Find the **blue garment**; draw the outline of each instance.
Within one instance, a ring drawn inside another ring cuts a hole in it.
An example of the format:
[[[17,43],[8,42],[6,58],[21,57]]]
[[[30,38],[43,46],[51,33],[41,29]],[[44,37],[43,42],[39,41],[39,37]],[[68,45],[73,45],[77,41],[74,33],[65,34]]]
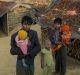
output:
[[[51,30],[50,28],[49,33],[49,37],[53,47],[55,47],[57,43],[61,41],[61,38],[62,32],[61,32],[58,30]]]
[[[60,36],[59,35],[60,33],[57,29],[55,32],[55,37],[54,35],[55,39],[54,37],[55,41],[55,45],[56,44],[59,42],[59,38]]]

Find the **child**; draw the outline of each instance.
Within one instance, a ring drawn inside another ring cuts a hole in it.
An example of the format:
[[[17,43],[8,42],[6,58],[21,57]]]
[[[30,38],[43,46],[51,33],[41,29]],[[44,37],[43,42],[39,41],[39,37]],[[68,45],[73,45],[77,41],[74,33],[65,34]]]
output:
[[[40,62],[42,62],[41,67],[42,65],[42,75],[52,75],[52,73],[54,70],[54,65],[52,53],[51,47],[51,43],[49,39],[45,40],[45,47],[46,48],[42,49],[42,56],[43,54],[42,59],[44,59]]]
[[[27,55],[28,43],[28,35],[26,31],[22,30],[21,29],[18,33],[18,37],[17,35],[15,39],[17,41],[15,42],[19,45],[16,45],[21,48],[21,50],[25,57],[26,53]],[[26,66],[24,58],[22,60],[23,66]]]
[[[70,42],[71,38],[70,26],[66,25],[65,24],[62,28],[62,43],[64,44],[68,44]]]

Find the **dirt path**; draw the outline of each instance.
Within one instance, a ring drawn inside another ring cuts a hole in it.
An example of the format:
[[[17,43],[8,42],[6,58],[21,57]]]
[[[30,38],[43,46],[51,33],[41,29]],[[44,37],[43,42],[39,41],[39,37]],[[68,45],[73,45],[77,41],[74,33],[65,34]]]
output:
[[[15,75],[15,68],[16,60],[16,56],[12,56],[10,53],[10,36],[6,37],[2,37],[2,39],[0,36],[0,75]],[[67,60],[69,61],[68,65],[67,74],[65,75],[77,75],[75,74],[80,75],[80,65],[77,64],[70,59],[71,60]],[[40,75],[40,69],[41,71],[40,64],[40,57],[39,54],[36,58],[35,63],[35,75]],[[40,27],[32,27],[32,28],[36,30],[37,29],[38,30],[39,38],[40,36],[40,32],[41,34],[40,29]],[[14,31],[18,29],[16,29],[12,32],[16,32]],[[35,28],[36,28],[36,29],[35,29]]]
[[[10,44],[9,46],[10,42],[10,37],[3,37],[5,38],[0,38],[0,75],[15,75],[15,63],[16,57],[11,56],[9,50],[10,52]]]

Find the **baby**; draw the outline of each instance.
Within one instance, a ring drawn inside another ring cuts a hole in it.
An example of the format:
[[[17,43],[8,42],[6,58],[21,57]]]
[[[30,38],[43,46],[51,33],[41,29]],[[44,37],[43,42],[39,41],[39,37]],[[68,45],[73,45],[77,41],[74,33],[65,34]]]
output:
[[[18,47],[20,47],[21,50],[24,56],[27,54],[28,44],[28,33],[26,31],[22,30],[21,29],[18,33],[18,34],[15,39]],[[24,57],[22,60],[23,66],[26,66]]]
[[[66,25],[65,24],[62,28],[62,39],[61,39],[63,44],[68,44],[70,42],[71,38],[70,26]]]

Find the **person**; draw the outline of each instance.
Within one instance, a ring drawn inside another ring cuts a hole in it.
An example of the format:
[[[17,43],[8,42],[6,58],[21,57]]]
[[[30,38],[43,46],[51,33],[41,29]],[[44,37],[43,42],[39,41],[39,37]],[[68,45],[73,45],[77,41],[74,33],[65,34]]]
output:
[[[72,36],[70,31],[71,29],[69,25],[64,25],[62,28],[62,37],[61,35],[62,39],[61,40],[63,44],[67,44],[66,45],[70,43],[71,41]]]
[[[45,39],[45,49],[44,47],[41,51],[42,58],[41,56],[42,61],[41,59],[41,64],[42,72],[41,70],[42,73],[40,74],[45,75],[52,75],[54,67],[53,56],[52,56],[51,43],[49,39]]]
[[[31,43],[28,48],[27,53],[24,57],[24,55],[21,50],[19,46],[18,48],[16,45],[16,43],[15,39],[18,34],[18,32],[14,33],[11,37],[11,46],[10,53],[13,55],[17,55],[16,71],[16,75],[34,75],[34,60],[36,55],[40,52],[41,48],[38,38],[37,33],[36,31],[30,29],[31,26],[33,22],[32,18],[28,16],[24,16],[22,19],[21,24],[22,24],[22,28],[21,29],[25,30],[28,34],[30,42]],[[25,60],[25,64],[26,62],[27,67],[23,66],[22,59],[24,58]]]
[[[16,42],[18,47],[20,47],[21,50],[24,55],[28,54],[27,53],[28,46],[29,44],[28,45],[29,41],[27,32],[23,30],[19,30],[18,33],[18,34],[15,39]],[[27,66],[25,63],[25,59],[23,58],[22,60],[23,66]]]
[[[62,34],[61,30],[62,26],[62,19],[58,17],[58,19],[57,17],[54,21],[54,25],[53,29],[48,33],[50,33],[49,37],[50,35],[50,38],[53,48],[58,44],[60,44],[62,45],[58,47],[61,48],[56,51],[55,52],[55,70],[54,74],[59,74],[60,72],[60,75],[65,75],[66,71],[66,67],[67,53],[67,48],[66,44],[63,44],[61,38],[62,40]]]

